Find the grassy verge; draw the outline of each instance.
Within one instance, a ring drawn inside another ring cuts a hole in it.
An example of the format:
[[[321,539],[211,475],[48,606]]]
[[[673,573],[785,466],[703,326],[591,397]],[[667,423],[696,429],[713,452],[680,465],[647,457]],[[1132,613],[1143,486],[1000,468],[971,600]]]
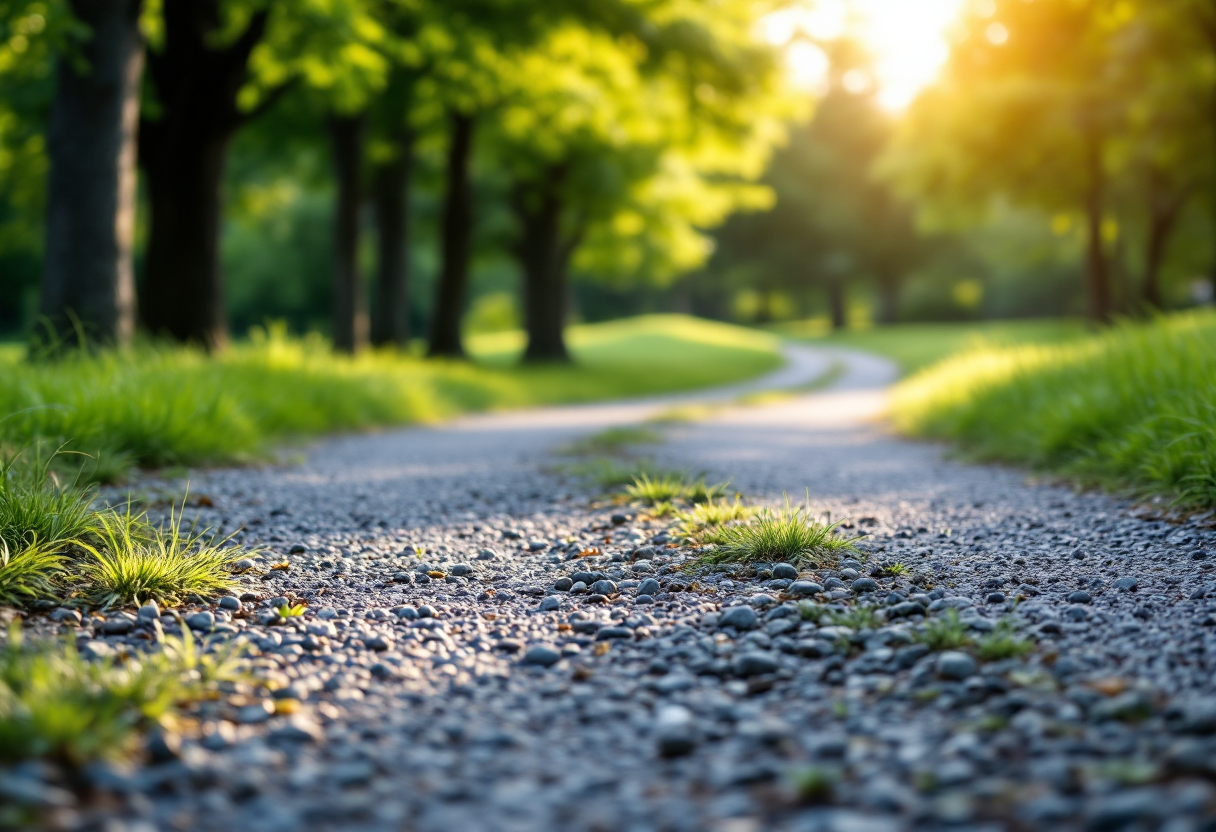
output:
[[[1067,319],[1042,319],[1036,320],[995,321],[929,324],[904,324],[832,333],[818,320],[778,325],[773,331],[790,338],[820,345],[846,347],[878,354],[896,361],[906,374],[916,372],[956,354],[968,352],[981,347],[1007,346],[1030,343],[1060,343],[1083,337],[1087,331],[1082,321]]]
[[[1200,312],[1168,317],[1146,324],[1124,323],[1098,335],[1059,344],[985,348],[962,354],[905,381],[895,392],[891,412],[898,427],[908,434],[954,439],[981,458],[1023,463],[1105,485],[1165,496],[1193,506],[1216,506],[1216,312]]]
[[[471,411],[606,399],[690,389],[742,380],[780,365],[779,341],[770,335],[681,316],[650,316],[631,320],[574,328],[570,336],[575,365],[527,367],[514,364],[522,341],[517,333],[472,338],[473,362],[434,362],[394,352],[374,352],[352,359],[333,355],[320,339],[292,339],[280,333],[263,333],[215,358],[193,350],[145,345],[128,351],[67,358],[56,362],[25,362],[12,350],[0,356],[0,444],[22,447],[44,440],[99,457],[92,473],[98,480],[113,477],[130,465],[155,466],[232,462],[263,453],[270,443],[296,436],[432,421]]]

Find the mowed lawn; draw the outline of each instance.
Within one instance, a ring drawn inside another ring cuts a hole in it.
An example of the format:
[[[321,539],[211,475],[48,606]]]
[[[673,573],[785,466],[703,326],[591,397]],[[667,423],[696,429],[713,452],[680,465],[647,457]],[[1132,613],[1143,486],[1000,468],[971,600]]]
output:
[[[850,330],[834,333],[828,331],[826,320],[816,320],[777,325],[773,331],[791,339],[808,343],[852,348],[881,355],[897,362],[906,374],[921,370],[953,355],[979,349],[1030,343],[1036,344],[1065,342],[1085,336],[1089,331],[1085,322],[1074,319],[1042,319],[948,323],[904,324]]]
[[[1216,310],[1166,316],[1147,323],[1123,323],[1093,335],[1061,342],[985,347],[960,353],[904,381],[893,395],[891,413],[897,427],[908,434],[954,440],[980,458],[1022,463],[1141,495],[1156,495],[1195,507],[1216,507]]]
[[[260,332],[216,357],[191,349],[144,344],[129,350],[68,357],[57,361],[26,361],[19,347],[0,350],[0,443],[12,449],[44,441],[101,457],[105,467],[208,464],[237,461],[263,453],[273,442],[292,437],[441,420],[465,412],[610,399],[706,387],[754,377],[782,364],[779,338],[752,330],[675,315],[658,315],[572,328],[570,342],[575,361],[570,365],[520,366],[517,360],[524,340],[517,332],[470,338],[473,361],[431,361],[393,351],[372,351],[355,358],[334,355],[323,340]]]

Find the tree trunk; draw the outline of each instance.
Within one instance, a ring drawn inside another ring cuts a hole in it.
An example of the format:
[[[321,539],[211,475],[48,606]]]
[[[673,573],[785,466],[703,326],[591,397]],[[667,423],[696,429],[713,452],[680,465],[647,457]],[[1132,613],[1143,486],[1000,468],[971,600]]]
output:
[[[547,179],[536,193],[518,192],[516,200],[516,210],[521,220],[522,234],[515,250],[523,271],[525,304],[525,326],[528,339],[523,361],[530,363],[567,362],[571,359],[563,339],[568,300],[567,271],[569,262],[580,236],[563,237],[562,225],[565,203],[560,191],[565,175],[565,166],[559,165],[549,169]],[[528,196],[539,196],[537,205],[528,205]]]
[[[1105,186],[1105,175],[1102,163],[1100,140],[1091,136],[1087,141],[1086,151],[1089,182],[1086,197],[1087,232],[1086,277],[1088,316],[1092,321],[1100,323],[1109,322],[1111,315],[1111,293],[1109,267],[1103,239],[1103,229]]]
[[[249,54],[264,35],[268,11],[254,11],[244,32],[226,48],[216,49],[209,44],[222,25],[219,0],[174,0],[163,5],[164,46],[148,55],[148,67],[157,106],[155,120],[147,120],[141,125],[140,158],[147,176],[150,211],[149,238],[140,305],[142,322],[154,334],[215,349],[225,345],[227,338],[219,257],[221,218],[221,188],[229,144],[238,128],[267,108],[286,87],[281,87],[251,113],[240,113],[235,98],[246,80]]]
[[[396,137],[397,155],[390,161],[378,165],[374,174],[374,198],[378,256],[376,279],[376,302],[372,312],[371,340],[374,345],[407,347],[409,339],[408,309],[410,217],[410,190],[413,162],[413,133],[405,129]]]
[[[447,163],[445,200],[442,220],[441,269],[434,306],[428,355],[432,356],[461,357],[465,356],[460,332],[467,287],[472,237],[471,187],[469,171],[475,121],[472,116],[455,111],[451,115],[451,134]]]
[[[92,30],[81,56],[89,66],[79,73],[66,58],[58,61],[57,84],[47,137],[50,161],[45,268],[40,305],[55,344],[68,345],[78,323],[81,336],[105,345],[129,343],[134,331],[135,297],[132,263],[132,235],[134,227],[139,90],[144,58],[143,42],[138,23],[143,0],[72,0],[72,13]]]
[[[830,278],[826,284],[831,321],[832,331],[841,331],[847,328],[847,316],[845,286],[842,278]]]
[[[332,332],[334,349],[354,355],[366,346],[368,326],[366,306],[358,258],[359,249],[360,213],[362,201],[362,165],[366,115],[361,113],[350,116],[333,115],[326,121],[332,147],[337,190],[334,213],[334,265],[332,307]]]
[[[892,274],[882,274],[877,281],[878,299],[875,322],[882,325],[892,325],[898,322],[899,315],[900,281],[898,277]]]
[[[1190,196],[1190,188],[1173,197],[1162,193],[1161,177],[1155,174],[1150,181],[1149,206],[1149,224],[1144,275],[1141,288],[1141,304],[1148,309],[1162,309],[1162,295],[1160,285],[1160,274],[1167,255],[1169,243],[1183,209]]]

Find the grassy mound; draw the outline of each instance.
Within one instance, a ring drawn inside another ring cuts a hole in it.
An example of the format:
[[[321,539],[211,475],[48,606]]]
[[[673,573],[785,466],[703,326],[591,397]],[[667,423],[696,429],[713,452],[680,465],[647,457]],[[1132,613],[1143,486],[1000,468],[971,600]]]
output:
[[[980,349],[954,357],[905,381],[895,392],[891,410],[897,426],[906,433],[956,440],[982,458],[1022,463],[1075,476],[1091,482],[1166,496],[1192,506],[1216,506],[1216,313],[1205,311],[1163,318],[1147,324],[1122,323],[1099,335],[1059,344]]]
[[[0,357],[0,445],[24,447],[40,441],[99,456],[100,480],[133,464],[152,466],[230,462],[263,452],[268,443],[288,437],[433,421],[470,411],[606,399],[704,387],[754,376],[781,364],[777,339],[745,329],[678,316],[650,316],[631,320],[573,328],[570,340],[576,363],[570,366],[518,366],[515,362],[523,340],[517,333],[473,338],[474,362],[436,362],[392,351],[373,352],[354,358],[333,355],[321,338],[291,338],[280,332],[261,332],[216,358],[191,349],[144,345],[126,351],[69,357],[55,362],[23,361],[15,349]]]

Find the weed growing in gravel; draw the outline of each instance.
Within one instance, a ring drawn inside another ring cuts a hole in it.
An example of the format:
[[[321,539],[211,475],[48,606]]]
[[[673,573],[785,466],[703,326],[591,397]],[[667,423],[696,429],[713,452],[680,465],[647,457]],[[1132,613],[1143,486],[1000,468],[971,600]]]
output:
[[[840,771],[830,768],[813,766],[803,769],[796,773],[794,780],[794,786],[800,800],[805,803],[814,804],[830,803],[840,778]]]
[[[51,595],[53,591],[53,577],[61,567],[64,557],[53,548],[36,542],[19,548],[14,552],[6,541],[0,538],[0,605],[16,606],[25,601]]]
[[[966,627],[960,619],[957,610],[948,609],[940,617],[927,619],[917,637],[919,641],[934,650],[946,650],[959,649],[970,644],[971,640],[966,631]]]
[[[760,509],[752,520],[741,524],[725,526],[705,536],[705,541],[715,547],[700,557],[697,565],[718,565],[749,562],[788,562],[797,566],[803,564],[836,562],[842,553],[856,551],[852,541],[835,535],[838,524],[824,524],[811,519],[804,508],[791,508],[788,499],[784,509]]]
[[[232,585],[231,568],[241,551],[229,545],[231,538],[217,538],[206,530],[199,532],[192,528],[183,532],[182,525],[185,502],[176,513],[171,509],[168,523],[156,528],[149,526],[144,515],[133,515],[129,507],[126,512],[108,511],[97,515],[97,529],[93,541],[81,544],[91,556],[82,564],[81,571],[88,584],[85,594],[90,602],[104,608],[153,599],[162,603],[176,603],[184,594],[214,595]]]
[[[624,488],[624,493],[629,499],[639,501],[647,505],[654,505],[664,502],[670,502],[682,497],[686,486],[683,475],[675,473],[669,473],[652,476],[646,473],[641,473],[633,478],[632,482]]]
[[[36,447],[30,460],[19,452],[0,460],[0,539],[9,545],[11,551],[16,552],[40,542],[42,547],[52,549],[84,535],[93,527],[92,490],[60,485],[51,470],[52,460],[61,455],[57,452],[44,457]]]
[[[0,651],[0,760],[16,761],[42,757],[77,767],[94,759],[118,757],[132,749],[137,731],[171,715],[175,707],[204,698],[218,682],[240,679],[239,655],[234,647],[211,655],[201,652],[188,631],[180,638],[167,637],[159,651],[118,664],[108,660],[87,661],[78,654],[72,641],[25,645],[18,627],[11,628],[8,643]]]
[[[903,562],[895,562],[885,567],[887,573],[892,576],[898,576],[907,572],[908,568]]]
[[[825,606],[808,601],[803,601],[798,603],[798,610],[801,617],[804,620],[813,622],[817,624],[828,615],[832,614],[832,610]]]
[[[993,631],[980,638],[977,644],[977,656],[984,661],[997,661],[1025,656],[1034,650],[1034,645],[1032,641],[1018,637],[1014,628],[1010,622],[1001,620]]]
[[[684,499],[696,505],[725,497],[730,482],[707,483],[706,479],[703,477],[686,484],[682,495]]]
[[[296,605],[284,604],[277,608],[276,611],[280,618],[287,619],[301,617],[303,616],[307,608],[306,604],[301,603]]]
[[[654,430],[638,426],[620,426],[607,429],[584,439],[575,442],[565,448],[563,452],[573,456],[620,455],[630,446],[636,445],[655,444],[663,441],[663,436]]]
[[[878,608],[873,606],[858,606],[842,612],[836,612],[828,615],[828,621],[833,625],[847,627],[854,630],[867,629],[874,629],[880,626],[881,622],[878,615]]]
[[[678,513],[677,519],[680,523],[677,532],[682,537],[696,542],[707,532],[720,528],[728,524],[747,520],[756,514],[756,509],[743,504],[737,495],[733,502],[710,499],[697,504],[691,510]]]

